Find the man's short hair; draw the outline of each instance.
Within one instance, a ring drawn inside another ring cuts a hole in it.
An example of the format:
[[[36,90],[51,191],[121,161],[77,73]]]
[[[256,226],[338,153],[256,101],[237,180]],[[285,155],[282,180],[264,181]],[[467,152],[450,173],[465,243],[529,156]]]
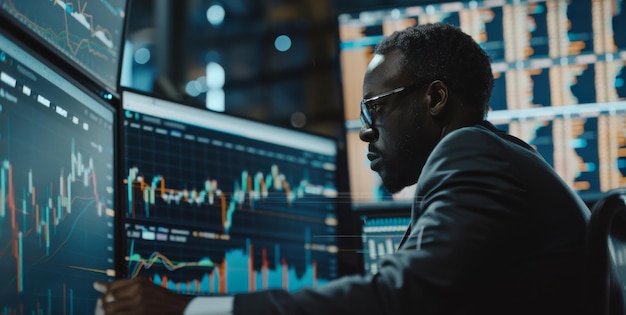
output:
[[[443,23],[429,23],[408,28],[402,31],[397,31],[382,40],[374,49],[374,54],[385,54],[393,50],[398,49],[404,53],[404,68],[409,76],[413,77],[417,83],[426,80],[441,80],[447,85],[451,93],[459,97],[466,106],[475,106],[477,110],[477,119],[484,119],[487,113],[494,79],[491,67],[491,59],[473,38],[457,27]]]

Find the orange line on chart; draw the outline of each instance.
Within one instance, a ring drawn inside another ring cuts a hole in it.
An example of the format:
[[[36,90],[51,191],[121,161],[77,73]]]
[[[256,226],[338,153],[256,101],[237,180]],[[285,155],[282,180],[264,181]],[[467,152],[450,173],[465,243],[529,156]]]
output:
[[[108,60],[108,57],[98,52],[91,48],[90,40],[86,38],[81,39],[76,45],[75,43],[75,50],[72,46],[73,42],[71,40],[69,36],[70,32],[69,31],[69,27],[67,18],[67,14],[64,14],[64,18],[66,30],[66,36],[67,44],[72,54],[77,55],[83,43],[86,43],[89,51],[93,54],[104,59],[104,60]],[[112,37],[109,31],[98,26],[94,32],[93,21],[93,16],[88,14],[81,13],[82,15],[89,19],[90,33],[91,37],[95,36],[96,31],[101,31],[107,34],[108,38]],[[65,4],[70,6],[72,4]]]

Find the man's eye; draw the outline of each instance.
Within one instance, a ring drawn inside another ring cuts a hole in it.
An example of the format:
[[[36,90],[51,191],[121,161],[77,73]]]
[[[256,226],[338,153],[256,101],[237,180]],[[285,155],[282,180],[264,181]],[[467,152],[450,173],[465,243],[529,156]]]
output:
[[[370,110],[373,112],[378,112],[379,110],[382,106],[382,104],[380,103],[372,103],[370,106]]]

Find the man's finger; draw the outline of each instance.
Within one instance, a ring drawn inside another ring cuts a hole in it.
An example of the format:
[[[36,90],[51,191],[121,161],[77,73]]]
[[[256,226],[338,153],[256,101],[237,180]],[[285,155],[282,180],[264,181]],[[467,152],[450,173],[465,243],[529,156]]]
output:
[[[107,290],[107,285],[104,283],[96,281],[96,282],[93,283],[93,286],[95,290],[101,293],[106,293],[108,289]]]

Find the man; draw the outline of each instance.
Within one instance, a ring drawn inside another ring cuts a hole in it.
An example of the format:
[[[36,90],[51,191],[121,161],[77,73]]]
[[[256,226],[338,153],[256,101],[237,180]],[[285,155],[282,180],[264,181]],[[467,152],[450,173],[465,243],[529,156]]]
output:
[[[585,205],[532,147],[520,140],[497,130],[485,120],[493,81],[489,58],[477,43],[459,29],[449,25],[437,23],[412,27],[387,37],[377,46],[364,78],[360,138],[370,144],[367,157],[389,191],[396,192],[409,185],[417,183],[411,223],[397,252],[383,259],[378,274],[371,276],[346,276],[317,289],[305,289],[292,293],[281,290],[272,290],[219,298],[196,298],[191,301],[152,284],[147,280],[122,280],[109,284],[96,284],[103,295],[100,302],[109,314],[155,314],[159,312],[175,314],[208,314],[215,307],[218,314],[267,314],[576,314],[579,310],[579,275],[582,268],[583,240],[589,213]]]

